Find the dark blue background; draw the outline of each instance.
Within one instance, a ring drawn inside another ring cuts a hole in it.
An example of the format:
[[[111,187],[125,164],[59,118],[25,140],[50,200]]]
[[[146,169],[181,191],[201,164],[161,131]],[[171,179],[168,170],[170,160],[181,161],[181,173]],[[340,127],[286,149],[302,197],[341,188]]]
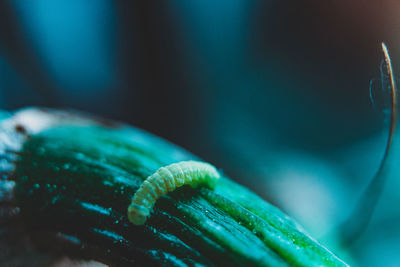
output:
[[[391,50],[396,74],[400,68],[400,2],[393,0],[369,1],[280,1],[230,0],[156,1],[2,0],[0,4],[0,108],[10,110],[33,105],[80,109],[133,124],[182,146],[223,168],[232,178],[248,186],[283,209],[303,223],[309,231],[323,239],[348,214],[379,164],[385,144],[382,110],[375,111],[369,98],[370,79],[379,78],[379,67],[383,57],[379,45],[384,40]],[[390,264],[399,264],[400,230],[394,226],[400,221],[400,211],[387,206],[400,199],[393,190],[387,189],[371,227],[360,242],[350,249],[352,256],[364,266],[373,266],[378,262],[382,264],[382,252]],[[395,174],[388,187],[395,188],[400,182]],[[388,225],[389,229],[378,234],[382,239],[376,238],[377,231]],[[369,251],[380,251],[376,257]],[[336,243],[327,237],[326,243]]]

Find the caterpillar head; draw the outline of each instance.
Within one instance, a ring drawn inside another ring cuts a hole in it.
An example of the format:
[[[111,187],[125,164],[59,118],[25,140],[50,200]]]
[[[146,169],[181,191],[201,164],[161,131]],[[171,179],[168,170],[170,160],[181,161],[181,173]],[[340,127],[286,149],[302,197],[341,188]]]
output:
[[[136,225],[143,225],[145,222],[150,213],[150,210],[147,208],[143,206],[137,204],[133,204],[133,202],[128,208],[128,220],[132,223]]]

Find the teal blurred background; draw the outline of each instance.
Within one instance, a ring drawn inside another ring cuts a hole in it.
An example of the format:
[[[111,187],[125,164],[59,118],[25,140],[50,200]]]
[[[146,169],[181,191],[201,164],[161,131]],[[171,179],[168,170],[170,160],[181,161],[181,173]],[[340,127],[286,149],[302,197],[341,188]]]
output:
[[[370,80],[380,78],[379,68],[383,58],[379,43],[386,42],[391,52],[396,77],[400,69],[400,2],[395,0],[367,1],[316,1],[194,0],[186,1],[36,0],[2,0],[0,4],[0,109],[13,110],[21,107],[36,105],[84,110],[114,119],[128,122],[180,145],[222,168],[230,176],[278,206],[302,223],[308,231],[330,247],[337,246],[339,237],[331,234],[349,214],[378,167],[383,154],[387,132],[382,109],[375,110],[369,98]],[[391,162],[393,167],[372,220],[366,232],[350,247],[339,247],[347,258],[360,266],[400,266],[400,194],[399,168],[396,143]]]

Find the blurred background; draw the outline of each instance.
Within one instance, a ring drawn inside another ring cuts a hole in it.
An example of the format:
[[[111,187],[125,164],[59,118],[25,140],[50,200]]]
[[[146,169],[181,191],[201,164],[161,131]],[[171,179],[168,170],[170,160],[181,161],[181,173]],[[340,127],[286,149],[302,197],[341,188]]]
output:
[[[399,175],[400,145],[394,148],[391,157],[392,168],[375,212],[366,230],[352,245],[342,246],[335,230],[349,215],[380,164],[388,132],[383,104],[372,105],[370,98],[370,82],[380,78],[380,68],[383,58],[380,43],[385,41],[390,49],[396,77],[400,70],[400,0],[364,1],[312,1],[199,0],[183,1],[37,0],[1,0],[0,5],[0,109],[13,110],[27,106],[44,106],[79,109],[135,125],[183,147],[220,167],[233,179],[249,187],[299,221],[311,234],[352,263],[362,266],[400,266],[400,212]]]

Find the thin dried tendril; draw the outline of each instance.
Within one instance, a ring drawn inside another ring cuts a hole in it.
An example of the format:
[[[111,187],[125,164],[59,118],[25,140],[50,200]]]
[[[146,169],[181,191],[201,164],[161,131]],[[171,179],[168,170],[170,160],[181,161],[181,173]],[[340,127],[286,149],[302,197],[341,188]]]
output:
[[[382,42],[382,49],[384,54],[385,60],[384,64],[381,67],[382,76],[381,77],[382,81],[381,82],[384,98],[390,98],[390,127],[384,155],[378,170],[366,189],[362,194],[354,210],[347,220],[343,223],[340,229],[342,241],[345,245],[350,245],[360,237],[360,236],[365,230],[372,216],[383,189],[387,176],[386,167],[391,148],[393,136],[396,128],[398,111],[397,104],[397,93],[390,56],[386,45]],[[374,105],[376,104],[375,97],[370,97]]]

